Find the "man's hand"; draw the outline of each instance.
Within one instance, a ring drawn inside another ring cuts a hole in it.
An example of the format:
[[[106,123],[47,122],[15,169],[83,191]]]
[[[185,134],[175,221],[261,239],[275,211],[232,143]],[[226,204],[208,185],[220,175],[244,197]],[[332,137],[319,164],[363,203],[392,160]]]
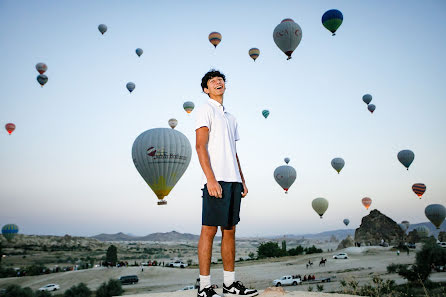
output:
[[[214,179],[215,180],[208,181],[207,184],[207,189],[210,196],[218,198],[222,198],[222,188],[220,184]]]
[[[248,189],[245,183],[243,181],[242,185],[243,183],[243,187],[242,198],[244,198],[248,193]]]

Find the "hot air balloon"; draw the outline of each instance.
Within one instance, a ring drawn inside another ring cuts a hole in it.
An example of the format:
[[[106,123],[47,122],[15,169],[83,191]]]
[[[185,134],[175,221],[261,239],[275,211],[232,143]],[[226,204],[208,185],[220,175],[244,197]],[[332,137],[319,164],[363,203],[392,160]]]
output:
[[[321,198],[317,198],[312,201],[312,206],[313,208],[320,217],[322,220],[323,215],[326,211],[328,208],[328,206],[329,204],[327,199],[319,197]]]
[[[285,190],[285,194],[287,194],[289,189],[294,182],[296,178],[297,174],[295,169],[291,166],[287,165],[283,165],[278,167],[277,167],[274,172],[274,177],[277,183]]]
[[[183,107],[185,111],[189,114],[192,112],[195,106],[193,102],[189,101],[185,102],[184,101]]]
[[[430,232],[429,228],[423,225],[419,226],[414,229],[416,230],[418,235],[420,238],[424,238],[429,236]]]
[[[128,82],[126,85],[126,87],[130,93],[135,89],[136,85],[132,82]]]
[[[340,11],[335,9],[332,9],[325,12],[322,17],[322,23],[325,28],[329,30],[332,34],[332,36],[335,36],[335,31],[339,28],[343,21],[343,15]]]
[[[178,122],[176,119],[172,118],[170,119],[169,119],[168,123],[171,128],[173,129],[177,126]]]
[[[289,18],[283,20],[274,30],[273,35],[274,40],[277,46],[288,56],[287,60],[291,59],[292,54],[299,44],[302,38],[302,31],[299,25]]]
[[[410,150],[403,150],[399,152],[397,156],[398,159],[407,169],[408,170],[414,159],[414,153]]]
[[[343,222],[346,226],[348,226],[350,222],[349,219],[344,219]]]
[[[412,187],[413,192],[417,195],[418,195],[421,200],[422,195],[425,193],[426,189],[426,188],[425,184],[421,183],[415,183]]]
[[[367,108],[368,108],[368,110],[372,113],[375,111],[376,107],[374,104],[369,104]]]
[[[37,64],[36,65],[36,70],[41,74],[45,73],[46,72],[48,68],[46,64],[44,63],[39,63]]]
[[[12,132],[16,129],[16,125],[12,123],[7,123],[5,126],[6,131],[9,133],[10,136]]]
[[[163,198],[167,196],[186,170],[191,160],[191,146],[189,141],[185,135],[173,129],[163,128],[154,128],[146,131],[140,134],[133,143],[132,154],[134,164],[137,170],[159,199],[158,205],[163,205],[168,203]]]
[[[285,157],[284,160],[287,165],[290,161],[290,158],[289,157]]]
[[[446,215],[446,209],[443,205],[439,204],[429,204],[425,209],[425,214],[428,219],[432,222],[432,224],[436,226],[436,229],[440,229],[440,225],[442,224],[445,219]]]
[[[398,224],[398,225],[404,233],[407,231],[407,226],[405,224],[402,223]]]
[[[2,227],[2,234],[8,242],[13,241],[11,240],[15,237],[19,230],[18,226],[14,224],[7,224]]]
[[[101,33],[103,35],[107,30],[107,26],[104,24],[100,24],[98,27],[98,29]]]
[[[221,42],[222,36],[219,32],[211,32],[208,37],[211,44],[216,48],[219,43]]]
[[[403,224],[406,226],[406,231],[408,229],[410,225],[409,221],[405,220],[400,223]]]
[[[368,197],[364,197],[362,200],[362,203],[366,208],[368,210],[372,202],[372,199]]]
[[[139,58],[143,53],[143,50],[141,48],[137,48],[135,51]]]
[[[260,54],[260,50],[257,48],[251,48],[249,51],[249,56],[255,61],[258,57]]]
[[[372,100],[372,95],[368,94],[364,94],[366,95],[363,95],[362,99],[368,106]]]
[[[344,167],[345,163],[343,159],[341,158],[335,158],[331,161],[331,165],[338,173],[339,174],[343,167]]]
[[[37,77],[37,80],[38,82],[41,86],[42,87],[47,83],[48,79],[48,77],[47,76],[43,74],[39,74]]]
[[[270,113],[269,110],[263,110],[262,112],[262,116],[263,115],[265,119],[269,116]]]

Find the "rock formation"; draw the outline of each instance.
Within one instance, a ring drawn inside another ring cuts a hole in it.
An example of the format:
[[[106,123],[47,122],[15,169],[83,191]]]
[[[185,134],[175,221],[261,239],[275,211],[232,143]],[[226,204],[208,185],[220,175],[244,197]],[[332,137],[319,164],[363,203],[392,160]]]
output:
[[[390,218],[383,214],[377,210],[372,210],[369,215],[362,218],[361,224],[359,228],[355,232],[355,242],[360,242],[366,245],[379,245],[383,241],[390,244],[397,244],[404,239],[404,233],[397,223]]]
[[[343,249],[345,248],[354,246],[354,242],[353,238],[349,235],[348,234],[347,238],[346,238],[340,242],[337,248],[337,250]]]

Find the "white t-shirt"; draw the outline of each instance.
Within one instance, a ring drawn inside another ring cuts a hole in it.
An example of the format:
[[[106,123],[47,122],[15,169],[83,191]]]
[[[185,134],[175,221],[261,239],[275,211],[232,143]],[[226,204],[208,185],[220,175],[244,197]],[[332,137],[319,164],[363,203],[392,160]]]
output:
[[[238,125],[235,117],[225,110],[224,106],[212,99],[208,99],[207,103],[202,105],[195,110],[196,122],[195,130],[206,126],[209,130],[208,152],[210,160],[210,164],[217,181],[232,182],[242,182],[240,173],[236,157],[236,143],[239,139],[238,129]],[[205,175],[203,181],[203,185],[207,183]]]

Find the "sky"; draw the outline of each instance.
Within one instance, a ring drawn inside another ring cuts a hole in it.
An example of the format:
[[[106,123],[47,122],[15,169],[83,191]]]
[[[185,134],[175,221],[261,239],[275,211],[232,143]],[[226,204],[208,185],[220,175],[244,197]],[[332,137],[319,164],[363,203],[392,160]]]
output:
[[[242,202],[238,236],[253,236],[313,233],[344,228],[343,219],[350,218],[349,228],[357,228],[368,211],[360,204],[363,197],[373,198],[372,206],[399,223],[404,219],[414,223],[427,221],[423,208],[432,203],[445,204],[446,196],[446,121],[445,112],[446,27],[443,22],[446,3],[440,0],[414,1],[231,1],[21,1],[5,0],[0,2],[0,49],[3,73],[0,83],[0,124],[15,123],[17,127],[11,136],[0,130],[0,224],[16,223],[23,234],[40,234],[90,236],[102,233],[122,232],[137,235],[172,231],[199,234],[201,226],[201,170],[195,150],[194,112],[187,114],[182,107],[184,101],[193,101],[197,107],[208,100],[200,86],[202,76],[213,67],[221,71],[228,77],[224,105],[238,120],[240,139],[237,149],[249,192]],[[169,118],[178,119],[177,130],[187,136],[193,149],[190,165],[168,197],[166,206],[156,206],[157,198],[135,169],[131,155],[132,142],[142,131],[166,126]],[[302,27],[302,40],[289,61],[273,42],[272,31],[284,18],[291,18]],[[286,195],[273,178],[274,169],[283,164],[286,156],[297,172],[297,179]],[[333,7],[343,12],[344,22],[334,37],[320,24],[323,13]],[[330,203],[323,220],[311,209],[311,200],[324,196]],[[416,155],[408,171],[397,161],[397,152],[410,148]],[[37,82],[35,65],[40,62],[47,63],[49,81],[42,89]],[[421,200],[412,192],[411,185],[419,182],[426,184],[427,190]],[[219,31],[223,39],[216,49],[208,42],[208,33]],[[376,110],[372,115],[361,98],[366,93],[372,94]],[[329,164],[336,157],[342,157],[346,164],[339,175]],[[262,52],[255,62],[247,55],[253,46]],[[109,30],[102,36],[97,28],[102,22]],[[130,81],[137,85],[130,95],[125,86]],[[139,59],[134,51],[139,47],[145,51]],[[271,110],[268,119],[262,117],[262,109]]]

